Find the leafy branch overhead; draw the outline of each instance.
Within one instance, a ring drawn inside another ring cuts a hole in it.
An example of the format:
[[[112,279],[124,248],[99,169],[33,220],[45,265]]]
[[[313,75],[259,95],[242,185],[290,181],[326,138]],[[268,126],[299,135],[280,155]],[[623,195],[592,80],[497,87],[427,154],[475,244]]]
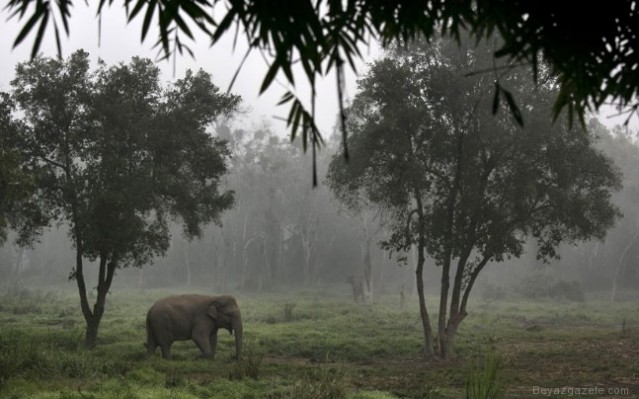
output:
[[[214,46],[225,34],[244,35],[251,49],[268,53],[270,65],[260,88],[263,93],[281,72],[291,85],[295,85],[292,67],[296,62],[300,64],[312,89],[318,77],[336,70],[342,126],[345,135],[341,74],[346,63],[354,70],[356,60],[362,57],[359,47],[377,39],[385,46],[394,42],[405,43],[420,38],[432,39],[440,33],[458,39],[462,30],[469,30],[477,40],[498,33],[503,39],[503,44],[494,55],[509,62],[532,66],[534,78],[541,60],[549,64],[561,85],[554,102],[554,117],[567,108],[569,117],[582,119],[587,111],[598,108],[609,100],[633,113],[637,110],[635,100],[639,86],[639,47],[638,42],[639,12],[636,0],[608,2],[604,7],[581,7],[571,2],[515,2],[506,0],[418,1],[384,0],[150,0],[100,0],[97,4],[97,16],[101,15],[105,7],[118,3],[123,6],[127,20],[142,19],[141,40],[146,39],[152,24],[158,26],[157,46],[164,57],[190,50],[180,37],[194,39],[196,30],[208,36]],[[60,26],[68,36],[73,1],[11,0],[5,7],[24,24],[14,43],[16,47],[32,32],[36,32],[31,55],[37,55],[48,25],[51,21],[60,54]],[[314,116],[314,112],[294,101],[290,103],[292,116],[288,120],[293,138],[300,129],[313,133],[301,135],[315,148],[319,146],[319,133],[312,124],[290,122]],[[507,95],[504,99],[518,121],[523,123],[514,99]],[[499,101],[501,94],[508,94],[497,87],[494,100]]]

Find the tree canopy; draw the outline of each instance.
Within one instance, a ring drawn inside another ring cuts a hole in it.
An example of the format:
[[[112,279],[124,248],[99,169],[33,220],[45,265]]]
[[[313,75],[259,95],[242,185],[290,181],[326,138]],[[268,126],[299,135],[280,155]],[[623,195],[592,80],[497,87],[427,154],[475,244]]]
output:
[[[269,68],[264,77],[261,92],[269,87],[278,73],[282,73],[290,84],[295,85],[292,69],[297,61],[301,65],[312,88],[310,102],[301,100],[291,89],[281,99],[280,104],[290,104],[288,123],[293,138],[301,131],[304,146],[319,147],[322,138],[314,122],[315,81],[335,69],[340,107],[343,111],[343,69],[346,63],[355,68],[355,59],[362,57],[360,46],[377,39],[384,45],[410,42],[420,38],[433,39],[440,33],[459,39],[461,31],[469,30],[478,41],[497,32],[504,41],[494,56],[509,62],[500,71],[488,66],[496,81],[494,99],[499,100],[499,72],[523,65],[531,67],[535,79],[542,60],[550,66],[559,86],[554,98],[554,115],[567,108],[569,115],[583,118],[587,111],[597,109],[608,100],[614,102],[631,114],[635,114],[639,105],[636,101],[639,87],[639,42],[637,34],[639,14],[636,0],[608,2],[603,6],[581,7],[569,2],[528,2],[501,0],[460,1],[314,0],[264,1],[168,0],[101,0],[96,3],[98,18],[106,6],[121,4],[126,20],[142,19],[141,40],[145,39],[152,23],[159,27],[156,45],[167,58],[173,53],[190,52],[187,40],[195,38],[195,31],[203,32],[215,44],[226,34],[244,35],[250,49],[269,53]],[[61,33],[69,33],[73,1],[10,0],[6,7],[14,16],[25,23],[15,39],[15,46],[21,43],[34,31],[32,56],[37,54],[49,24],[53,25],[53,31],[61,54]],[[510,102],[511,108],[517,112],[516,103]]]
[[[12,93],[2,95],[3,124],[11,129],[2,129],[6,144],[2,151],[21,154],[18,170],[24,170],[34,187],[27,202],[33,204],[33,212],[21,214],[23,236],[34,236],[44,224],[67,223],[76,253],[76,263],[69,277],[77,281],[82,311],[87,323],[87,345],[94,346],[106,296],[117,268],[146,265],[156,256],[165,253],[169,245],[169,221],[175,217],[183,222],[185,234],[189,237],[200,235],[202,224],[219,220],[220,214],[233,204],[233,192],[219,190],[220,179],[227,170],[229,152],[224,143],[212,137],[206,128],[218,117],[236,112],[240,97],[220,93],[206,72],[189,73],[165,89],[160,85],[158,68],[148,59],[133,58],[131,62],[110,67],[101,62],[95,72],[90,71],[88,52],[76,51],[66,61],[37,57],[16,67],[16,77],[11,83]],[[89,305],[84,274],[84,259],[99,263],[96,303],[92,311]]]
[[[619,187],[620,178],[612,162],[592,147],[593,137],[581,128],[570,128],[566,117],[551,123],[552,100],[558,88],[552,77],[535,88],[527,74],[513,72],[504,79],[505,90],[520,98],[522,117],[528,122],[521,130],[508,112],[491,115],[498,105],[486,95],[494,86],[493,78],[482,74],[464,78],[467,72],[492,63],[492,45],[483,43],[474,48],[463,39],[460,45],[443,40],[434,45],[402,49],[374,64],[367,76],[360,81],[360,89],[349,111],[351,138],[351,160],[348,165],[341,157],[334,157],[329,170],[329,183],[341,201],[352,202],[350,197],[362,193],[374,203],[392,212],[391,237],[383,244],[387,250],[403,253],[415,245],[418,249],[418,290],[422,285],[421,270],[427,253],[441,269],[441,290],[438,329],[440,356],[448,359],[452,350],[452,341],[458,326],[465,317],[469,295],[478,276],[487,264],[522,255],[526,239],[537,240],[540,259],[557,256],[556,248],[561,243],[603,237],[619,214],[610,201],[611,191]],[[432,355],[430,326],[422,292],[420,301],[424,325],[427,355]],[[539,65],[539,75],[547,78],[547,71]]]

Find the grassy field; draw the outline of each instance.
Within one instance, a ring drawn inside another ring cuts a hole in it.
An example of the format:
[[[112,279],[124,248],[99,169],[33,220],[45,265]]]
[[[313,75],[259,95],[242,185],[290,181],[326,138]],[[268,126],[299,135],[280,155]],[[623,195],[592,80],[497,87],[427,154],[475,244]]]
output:
[[[292,295],[237,295],[243,313],[245,336],[245,361],[240,364],[232,361],[233,337],[220,330],[217,359],[213,361],[195,359],[199,351],[192,342],[179,342],[173,345],[174,361],[163,361],[159,355],[146,361],[143,344],[145,337],[144,319],[147,309],[156,299],[176,292],[149,290],[137,292],[114,291],[109,296],[97,348],[88,352],[82,347],[84,322],[80,314],[77,297],[73,292],[59,293],[33,291],[0,299],[0,398],[346,398],[464,398],[466,381],[472,370],[481,371],[485,354],[497,355],[503,362],[503,374],[508,385],[506,397],[519,398],[551,397],[627,398],[639,396],[639,305],[635,302],[610,303],[591,299],[584,302],[477,301],[470,306],[470,314],[460,328],[456,343],[457,358],[450,362],[425,362],[420,358],[421,334],[416,301],[409,303],[408,310],[400,313],[397,297],[382,297],[372,306],[353,304],[345,294],[333,299],[319,289]],[[598,393],[577,391],[584,388],[598,388]],[[429,301],[433,311],[435,301]]]

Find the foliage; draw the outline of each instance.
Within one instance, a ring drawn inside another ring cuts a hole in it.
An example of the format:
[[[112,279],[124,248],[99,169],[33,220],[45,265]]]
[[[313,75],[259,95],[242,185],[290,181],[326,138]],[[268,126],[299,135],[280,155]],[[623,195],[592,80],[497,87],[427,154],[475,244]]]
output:
[[[373,64],[349,110],[352,161],[348,164],[336,156],[328,169],[331,187],[340,199],[362,189],[369,200],[395,214],[391,237],[383,245],[388,251],[405,252],[415,245],[423,265],[425,250],[441,268],[442,280],[440,305],[439,336],[449,335],[439,348],[449,345],[459,323],[465,318],[468,299],[478,275],[489,262],[497,262],[522,255],[526,238],[537,240],[539,259],[558,257],[557,247],[561,243],[603,237],[620,214],[610,201],[611,191],[619,188],[620,178],[611,161],[592,147],[593,138],[582,129],[571,128],[565,119],[550,123],[552,98],[558,88],[542,67],[538,71],[548,82],[534,89],[526,75],[513,72],[504,79],[522,102],[522,115],[528,122],[523,130],[507,115],[491,116],[491,109],[501,106],[484,96],[494,85],[493,79],[483,76],[464,77],[467,72],[490,63],[495,43],[480,43],[474,48],[463,39],[461,51],[450,41],[442,40],[435,45],[396,49],[394,54]],[[429,335],[426,310],[422,308],[426,341]]]
[[[575,114],[582,118],[589,108],[597,108],[611,99],[623,106],[633,103],[638,93],[639,82],[634,71],[638,64],[637,31],[639,12],[634,1],[622,1],[581,10],[577,19],[574,4],[513,2],[501,0],[475,2],[471,1],[450,2],[446,1],[420,2],[366,0],[345,2],[328,0],[275,2],[202,0],[196,1],[126,0],[123,7],[128,21],[142,18],[142,41],[146,37],[152,24],[159,26],[157,44],[165,58],[172,53],[191,52],[183,37],[194,39],[197,31],[206,35],[214,44],[229,31],[244,35],[250,49],[272,54],[261,88],[261,93],[270,86],[278,73],[282,73],[291,85],[295,84],[292,66],[297,58],[312,88],[310,111],[292,91],[288,91],[279,103],[291,106],[287,122],[294,137],[301,129],[305,148],[309,143],[314,151],[322,142],[314,120],[315,85],[319,77],[335,70],[343,128],[346,122],[343,107],[343,68],[346,63],[355,69],[355,59],[362,58],[360,47],[376,39],[383,43],[405,43],[421,38],[432,40],[440,32],[459,40],[461,31],[468,29],[478,41],[498,33],[504,40],[495,55],[509,62],[503,69],[509,70],[522,65],[531,65],[533,78],[537,81],[541,61],[548,62],[561,85],[554,102],[554,116],[566,107],[571,118]],[[6,8],[24,24],[13,45],[19,45],[32,30],[36,33],[32,48],[32,57],[37,54],[48,24],[52,22],[59,53],[61,54],[60,31],[69,34],[73,0],[53,2],[22,0],[10,0]],[[515,116],[521,114],[509,91],[498,80],[494,88],[495,104],[503,97]],[[97,6],[98,17],[105,6],[114,4],[114,0],[100,0]],[[628,111],[637,112],[636,103]],[[488,68],[495,73],[502,68]]]
[[[69,277],[77,281],[83,313],[87,321],[87,345],[94,345],[98,324],[104,310],[104,298],[110,287],[116,269],[129,266],[141,266],[167,251],[169,243],[168,221],[179,217],[184,223],[184,234],[188,237],[200,236],[202,224],[219,221],[220,213],[232,205],[233,192],[219,192],[220,178],[227,171],[228,151],[222,142],[211,137],[206,128],[219,116],[233,114],[240,100],[237,96],[221,94],[206,72],[189,73],[164,90],[159,83],[159,70],[147,59],[134,58],[130,63],[109,67],[101,62],[97,71],[90,73],[88,54],[79,50],[65,61],[38,57],[17,66],[10,97],[15,105],[15,126],[11,138],[14,150],[24,154],[22,167],[29,171],[36,187],[37,212],[23,215],[30,237],[38,232],[34,227],[53,223],[70,225],[70,236],[76,252],[76,264]],[[99,262],[96,305],[92,311],[88,303],[84,278],[83,259]]]
[[[482,293],[482,299],[487,300],[502,300],[506,298],[508,294],[505,287],[490,283],[484,285]]]
[[[581,284],[576,281],[557,280],[545,273],[539,272],[534,272],[525,277],[519,284],[517,291],[522,297],[529,299],[546,299],[563,300],[579,302],[584,302],[585,296]]]

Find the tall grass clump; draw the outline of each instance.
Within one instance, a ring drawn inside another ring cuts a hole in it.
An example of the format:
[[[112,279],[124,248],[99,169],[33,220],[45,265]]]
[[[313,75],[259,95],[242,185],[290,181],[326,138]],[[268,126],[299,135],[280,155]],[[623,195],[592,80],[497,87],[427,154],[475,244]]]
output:
[[[264,355],[263,351],[259,347],[258,343],[254,337],[247,336],[245,335],[241,358],[232,363],[229,370],[228,377],[231,380],[241,380],[247,377],[257,380],[259,377],[260,368]]]
[[[293,310],[297,304],[293,303],[285,303],[284,306],[284,321],[289,322],[293,320]]]
[[[297,399],[341,399],[346,398],[346,388],[343,373],[337,366],[319,365],[304,371],[300,380],[295,385],[291,397]]]
[[[484,356],[477,360],[472,361],[468,366],[466,372],[465,399],[499,399],[504,397],[507,387],[507,382],[504,373],[505,368],[504,359],[498,354],[494,350],[490,349]]]
[[[33,371],[45,373],[49,372],[52,367],[50,360],[41,352],[37,350],[35,345],[30,344],[19,336],[19,333],[10,331],[8,335],[0,335],[0,389],[4,386],[9,378],[16,376],[29,371]]]

